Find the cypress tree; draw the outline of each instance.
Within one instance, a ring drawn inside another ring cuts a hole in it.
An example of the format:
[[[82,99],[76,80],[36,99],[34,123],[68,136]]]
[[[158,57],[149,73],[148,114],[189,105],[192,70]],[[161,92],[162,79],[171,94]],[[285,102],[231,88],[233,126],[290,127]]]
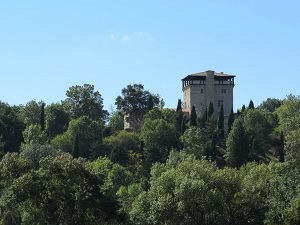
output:
[[[196,112],[194,104],[192,107],[190,119],[190,126],[196,126],[197,124],[197,117]]]
[[[44,110],[45,105],[43,102],[41,106],[40,118],[40,122],[41,130],[44,131],[45,127],[45,108]]]
[[[238,119],[234,122],[232,130],[227,139],[227,161],[230,166],[239,168],[241,166],[246,163],[249,159],[249,155],[251,150],[251,146],[249,146],[249,141],[248,136],[243,125],[243,121],[241,117],[240,119]]]
[[[228,118],[228,134],[229,134],[232,128],[232,126],[234,122],[234,116],[233,109],[232,107]],[[239,115],[239,110],[238,113]]]
[[[241,113],[242,112],[243,113],[244,112],[246,108],[244,104],[242,107]]]
[[[77,131],[75,138],[74,144],[73,147],[72,154],[74,158],[78,158],[79,156],[79,136]]]
[[[237,113],[236,118],[239,118],[240,114],[241,114],[240,110],[237,110]]]
[[[148,98],[147,105],[147,111],[148,111],[152,110],[154,106],[153,99],[152,95],[150,94]]]
[[[182,106],[181,99],[178,99],[178,102],[176,112],[176,119],[175,123],[176,123],[175,125],[177,132],[179,135],[179,136],[183,134],[185,130],[185,126],[184,117],[182,110]]]
[[[213,104],[214,103],[210,102],[207,115],[209,119],[214,113],[214,109]]]
[[[182,104],[181,99],[178,99],[178,102],[176,112],[182,112]]]
[[[284,162],[284,135],[282,131],[281,130],[280,139],[279,154],[279,160],[280,162]]]
[[[224,112],[223,103],[220,108],[219,116],[218,121],[218,128],[220,131],[220,137],[223,138],[224,138]]]
[[[254,104],[252,100],[250,100],[249,104],[248,109],[254,109]]]

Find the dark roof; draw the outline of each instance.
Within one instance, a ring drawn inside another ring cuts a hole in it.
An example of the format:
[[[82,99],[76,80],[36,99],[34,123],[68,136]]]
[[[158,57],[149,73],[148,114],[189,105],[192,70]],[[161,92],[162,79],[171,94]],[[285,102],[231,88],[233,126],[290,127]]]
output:
[[[209,71],[196,73],[194,74],[190,74],[188,75],[184,78],[181,80],[185,80],[189,78],[190,79],[203,77],[203,78],[207,76],[207,72],[212,72],[210,71],[212,70],[207,70]],[[212,71],[213,72],[214,72],[215,77],[222,77],[231,78],[235,77],[235,75],[227,74],[222,73],[224,72],[216,72]]]

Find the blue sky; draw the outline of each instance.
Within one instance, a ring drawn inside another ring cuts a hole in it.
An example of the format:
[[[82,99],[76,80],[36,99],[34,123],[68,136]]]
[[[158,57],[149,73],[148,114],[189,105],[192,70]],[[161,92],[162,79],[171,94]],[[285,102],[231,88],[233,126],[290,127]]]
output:
[[[47,103],[58,102],[66,98],[66,90],[73,85],[93,84],[102,95],[107,111],[115,103],[115,99],[127,84],[142,83],[148,91],[161,94],[166,103],[166,107],[176,108],[178,98],[182,98],[181,79],[189,74],[209,70],[213,70],[236,75],[234,93],[234,105],[235,109],[249,103],[251,98],[256,106],[269,97],[283,99],[289,94],[299,95],[300,85],[300,31],[299,27],[300,15],[300,2],[295,0],[191,0],[181,1],[153,0],[149,1],[137,0],[112,0],[108,1],[92,0],[54,0],[49,1],[17,0],[0,2],[0,100],[12,105],[25,104],[32,99],[42,100]]]

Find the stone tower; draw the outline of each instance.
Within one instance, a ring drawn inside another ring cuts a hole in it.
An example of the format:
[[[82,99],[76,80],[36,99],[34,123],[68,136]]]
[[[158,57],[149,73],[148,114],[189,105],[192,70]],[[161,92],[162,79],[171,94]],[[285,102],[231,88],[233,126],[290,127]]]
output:
[[[223,72],[218,73],[209,69],[208,71],[189,75],[182,79],[182,86],[184,98],[184,102],[183,111],[190,113],[193,105],[195,106],[197,116],[201,117],[205,111],[209,106],[210,102],[212,102],[214,107],[214,111],[217,116],[221,106],[223,104],[225,118],[227,118],[233,106],[233,95],[234,79],[235,75],[224,74]]]

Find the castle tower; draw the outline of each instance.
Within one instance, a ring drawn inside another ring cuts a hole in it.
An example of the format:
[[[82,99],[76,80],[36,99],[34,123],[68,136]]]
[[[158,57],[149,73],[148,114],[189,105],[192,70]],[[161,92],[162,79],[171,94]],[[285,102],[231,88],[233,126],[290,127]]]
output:
[[[223,104],[225,119],[230,113],[231,109],[233,106],[233,95],[234,79],[235,75],[224,74],[223,72],[218,73],[209,69],[208,71],[189,75],[182,79],[182,86],[184,98],[184,102],[183,111],[190,113],[193,105],[195,106],[196,112],[198,117],[201,117],[209,106],[210,102],[212,102],[214,107],[214,111],[217,116],[221,106]]]

